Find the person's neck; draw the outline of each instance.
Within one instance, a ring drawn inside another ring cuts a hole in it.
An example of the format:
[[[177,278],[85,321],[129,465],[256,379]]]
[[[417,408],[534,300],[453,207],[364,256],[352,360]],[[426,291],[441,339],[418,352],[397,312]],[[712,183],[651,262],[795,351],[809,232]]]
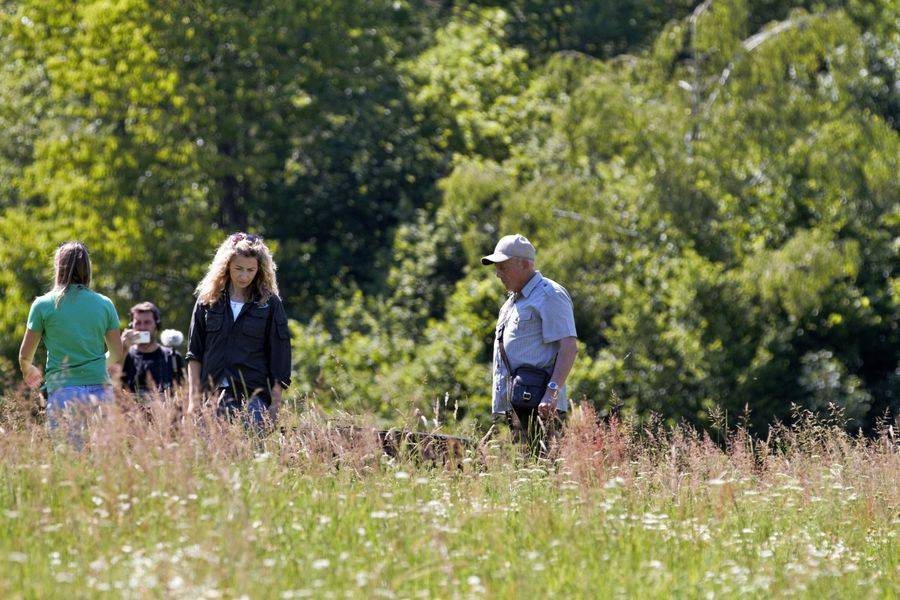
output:
[[[149,353],[153,352],[157,350],[159,346],[157,342],[154,341],[147,344],[137,344],[137,350],[142,353]]]
[[[524,276],[522,281],[518,284],[517,289],[513,289],[509,291],[520,294],[524,288],[531,280],[538,271],[534,270]]]
[[[247,290],[243,289],[239,290],[233,284],[229,284],[229,296],[231,301],[237,302],[246,303],[247,299]]]

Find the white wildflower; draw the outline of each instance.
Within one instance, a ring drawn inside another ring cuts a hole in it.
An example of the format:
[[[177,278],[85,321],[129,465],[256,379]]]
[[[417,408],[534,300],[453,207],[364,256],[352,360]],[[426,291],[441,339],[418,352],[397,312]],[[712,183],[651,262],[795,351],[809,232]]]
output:
[[[624,485],[626,481],[621,477],[616,476],[610,479],[602,486],[606,489],[615,489]]]

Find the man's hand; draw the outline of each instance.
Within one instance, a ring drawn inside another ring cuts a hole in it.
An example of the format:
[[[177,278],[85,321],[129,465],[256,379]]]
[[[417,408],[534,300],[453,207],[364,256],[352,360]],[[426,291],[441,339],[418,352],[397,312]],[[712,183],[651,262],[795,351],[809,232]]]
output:
[[[538,407],[538,413],[541,418],[545,420],[552,417],[556,411],[557,403],[557,398],[552,391],[548,389],[544,393],[541,402]]]
[[[33,388],[38,388],[44,379],[40,368],[30,363],[23,373],[25,382],[28,387]]]
[[[123,347],[128,348],[136,344],[137,337],[139,332],[133,329],[124,329],[121,335],[121,339]]]

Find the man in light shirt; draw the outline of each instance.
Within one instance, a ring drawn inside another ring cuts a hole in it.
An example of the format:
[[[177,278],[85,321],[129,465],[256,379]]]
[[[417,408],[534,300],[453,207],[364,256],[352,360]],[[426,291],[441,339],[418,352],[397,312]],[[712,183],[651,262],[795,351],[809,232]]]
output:
[[[533,440],[538,435],[556,426],[565,418],[568,408],[565,383],[577,355],[577,340],[572,301],[567,291],[559,284],[545,277],[535,269],[535,247],[522,234],[506,235],[498,242],[493,253],[482,258],[482,265],[494,265],[496,274],[510,295],[501,308],[495,331],[493,355],[492,418],[495,424],[505,420],[520,440]],[[537,367],[550,375],[538,407],[533,409],[513,407],[510,400],[511,390],[511,374],[522,366]]]

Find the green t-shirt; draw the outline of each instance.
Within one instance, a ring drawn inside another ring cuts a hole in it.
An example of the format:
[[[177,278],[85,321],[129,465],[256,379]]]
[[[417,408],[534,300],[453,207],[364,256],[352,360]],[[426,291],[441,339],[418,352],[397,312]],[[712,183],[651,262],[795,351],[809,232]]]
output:
[[[121,327],[114,304],[106,297],[80,285],[71,285],[57,308],[56,299],[60,292],[52,291],[35,299],[31,307],[27,323],[28,329],[41,334],[47,350],[47,360],[45,376],[45,387],[48,392],[67,386],[103,384],[109,382],[105,357],[106,349],[105,336],[107,332]]]

